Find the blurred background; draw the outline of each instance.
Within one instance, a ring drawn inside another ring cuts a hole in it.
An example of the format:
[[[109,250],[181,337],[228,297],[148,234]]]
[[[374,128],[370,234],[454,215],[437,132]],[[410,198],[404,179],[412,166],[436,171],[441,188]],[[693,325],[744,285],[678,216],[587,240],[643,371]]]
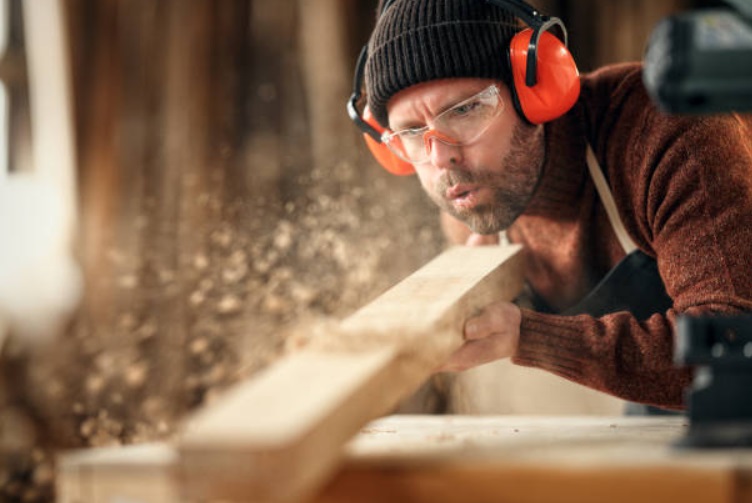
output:
[[[433,208],[413,178],[396,178],[377,167],[345,112],[355,60],[375,21],[375,0],[66,0],[60,3],[65,32],[63,48],[69,56],[74,213],[71,248],[83,285],[69,316],[32,348],[18,343],[24,331],[5,319],[7,337],[2,358],[2,421],[0,491],[3,500],[44,501],[53,496],[54,465],[50,454],[54,448],[126,444],[169,437],[180,418],[231,384],[264,368],[320,319],[344,317],[435,256],[445,245]],[[606,63],[641,59],[647,38],[658,19],[668,14],[713,3],[699,0],[533,0],[543,12],[561,17],[569,28],[570,48],[583,73]],[[40,83],[28,72],[29,31],[23,0],[8,0],[5,21],[7,41],[0,67],[7,98],[5,179],[35,171],[33,122],[44,121],[45,113],[33,115],[28,91]],[[41,206],[27,205],[25,210],[0,214],[8,230],[47,220]],[[31,279],[23,283],[31,300],[56,287]],[[9,248],[14,235],[1,235],[0,249]]]

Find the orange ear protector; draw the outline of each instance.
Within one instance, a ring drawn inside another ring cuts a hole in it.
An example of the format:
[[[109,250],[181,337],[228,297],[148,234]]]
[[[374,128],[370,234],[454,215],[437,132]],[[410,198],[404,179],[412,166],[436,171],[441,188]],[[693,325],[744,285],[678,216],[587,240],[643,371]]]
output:
[[[567,32],[563,23],[559,18],[542,15],[522,0],[483,0],[488,3],[512,12],[529,26],[513,36],[507,51],[508,61],[513,75],[511,93],[515,108],[522,117],[531,124],[541,124],[555,119],[566,113],[574,104],[579,96],[580,88],[579,72],[572,56],[567,47]],[[379,125],[366,106],[362,116],[356,106],[361,97],[362,82],[368,55],[366,45],[362,49],[356,65],[353,92],[346,106],[350,117],[363,133],[368,147],[381,166],[391,173],[398,175],[414,174],[413,165],[395,156],[381,140],[382,134],[390,131]],[[557,26],[562,34],[561,40],[547,31]],[[397,0],[389,0],[384,3],[381,15]]]
[[[389,130],[381,126],[366,106],[362,116],[357,107],[357,103],[360,99],[365,66],[367,55],[367,44],[361,51],[356,65],[353,92],[347,104],[348,115],[363,133],[367,146],[379,164],[390,173],[401,176],[413,174],[415,170],[412,164],[401,159],[390,150],[382,140],[382,135]]]

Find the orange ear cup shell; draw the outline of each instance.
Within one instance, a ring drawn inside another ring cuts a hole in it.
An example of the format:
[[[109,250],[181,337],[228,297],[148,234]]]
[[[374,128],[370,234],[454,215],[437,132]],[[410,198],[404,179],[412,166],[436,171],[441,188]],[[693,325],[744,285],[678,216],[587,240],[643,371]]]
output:
[[[579,72],[572,56],[562,41],[548,31],[541,34],[537,47],[537,83],[530,88],[525,83],[528,48],[534,30],[528,28],[515,35],[510,43],[509,52],[515,90],[522,112],[532,124],[541,124],[557,118],[566,113],[576,102],[580,92]]]
[[[382,142],[378,142],[369,135],[364,133],[365,141],[370,151],[380,165],[389,172],[393,174],[402,176],[414,174],[415,172],[413,165],[399,158]],[[367,106],[363,114],[363,120],[369,124],[382,135],[386,130],[375,120]]]

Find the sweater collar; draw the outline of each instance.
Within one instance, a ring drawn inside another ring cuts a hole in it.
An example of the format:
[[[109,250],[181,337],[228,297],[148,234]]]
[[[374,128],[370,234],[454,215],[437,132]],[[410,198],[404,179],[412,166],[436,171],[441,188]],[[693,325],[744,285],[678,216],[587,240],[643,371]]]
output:
[[[576,211],[577,201],[581,196],[587,178],[586,157],[586,139],[578,111],[574,109],[563,117],[545,125],[545,144],[546,152],[542,174],[535,191],[522,216],[537,216],[556,215],[560,217]]]

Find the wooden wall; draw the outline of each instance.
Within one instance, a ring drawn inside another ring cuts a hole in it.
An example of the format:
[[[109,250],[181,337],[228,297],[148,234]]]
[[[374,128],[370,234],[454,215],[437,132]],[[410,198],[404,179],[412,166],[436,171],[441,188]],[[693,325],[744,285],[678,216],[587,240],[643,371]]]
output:
[[[643,55],[648,38],[656,23],[663,17],[690,7],[692,0],[622,0],[605,2],[596,0],[573,0],[560,2],[563,10],[562,16],[566,21],[570,32],[572,53],[576,56],[581,71],[587,71],[609,63],[641,60]]]
[[[358,133],[350,125],[344,107],[350,88],[352,55],[363,36],[349,30],[348,14],[355,12],[355,3],[341,0],[307,2],[182,0],[168,3],[145,0],[69,0],[79,157],[80,230],[79,253],[86,277],[86,298],[64,342],[38,357],[31,376],[42,416],[49,417],[53,437],[64,443],[95,445],[114,442],[133,442],[170,433],[177,419],[218,390],[264,367],[283,350],[287,332],[310,319],[346,315],[435,255],[443,245],[434,213],[416,183],[388,176],[367,157]]]

